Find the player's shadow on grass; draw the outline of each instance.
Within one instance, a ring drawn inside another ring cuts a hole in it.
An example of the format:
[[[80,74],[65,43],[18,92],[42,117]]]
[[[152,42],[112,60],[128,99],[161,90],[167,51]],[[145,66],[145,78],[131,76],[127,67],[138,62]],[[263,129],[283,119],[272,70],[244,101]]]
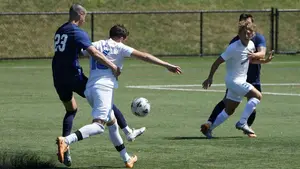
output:
[[[126,167],[118,166],[91,166],[89,167],[74,167],[76,168],[72,167],[72,169],[102,169],[117,168],[124,168]],[[69,167],[56,167],[54,168],[50,168],[53,169],[66,169]]]
[[[14,152],[0,150],[0,169],[64,169],[68,168],[57,162],[57,159],[52,159],[54,158],[50,157],[45,156],[41,157],[39,153],[28,150],[22,150]],[[72,169],[96,169],[115,168],[125,168],[121,166],[104,166],[106,165],[100,166],[101,165],[97,166],[90,166],[86,167],[74,168]]]
[[[198,140],[196,139],[202,140],[200,139],[206,140],[207,138],[203,136],[178,136],[176,137],[165,137],[165,139],[170,140]],[[211,139],[232,139],[245,138],[242,136],[227,136],[223,137],[214,137]]]

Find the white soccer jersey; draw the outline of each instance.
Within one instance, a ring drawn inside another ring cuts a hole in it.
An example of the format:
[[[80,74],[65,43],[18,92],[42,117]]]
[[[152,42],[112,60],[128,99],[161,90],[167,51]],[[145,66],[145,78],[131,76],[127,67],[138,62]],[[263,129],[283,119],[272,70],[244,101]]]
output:
[[[122,43],[118,42],[115,41],[111,39],[106,39],[108,40],[102,40],[95,42],[93,42],[93,44],[96,48],[98,50],[104,54],[108,59],[114,63],[114,64],[122,69],[123,65],[124,58],[126,57],[130,57],[134,49]],[[118,87],[118,84],[116,79],[111,69],[102,64],[97,62],[93,57],[90,57],[90,72],[89,79],[87,84],[87,88],[94,85],[103,85],[116,88]]]
[[[248,53],[250,52],[254,52],[255,50],[255,46],[253,42],[249,41],[248,45],[244,46],[240,40],[237,41],[229,45],[224,53],[221,54],[221,57],[225,60],[226,64],[226,69],[227,73],[225,79],[226,83],[231,82],[241,82],[246,81],[247,77],[247,73],[249,64]]]

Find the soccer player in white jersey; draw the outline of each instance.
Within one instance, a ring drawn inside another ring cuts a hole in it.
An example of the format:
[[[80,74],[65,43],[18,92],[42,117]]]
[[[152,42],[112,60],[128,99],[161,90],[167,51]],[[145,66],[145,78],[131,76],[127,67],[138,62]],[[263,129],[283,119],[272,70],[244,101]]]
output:
[[[228,90],[225,101],[225,109],[220,113],[211,127],[211,131],[212,130],[222,123],[231,115],[232,115],[242,100],[244,96],[250,98],[247,103],[242,114],[240,120],[236,124],[236,128],[242,130],[246,133],[250,133],[254,134],[254,131],[248,126],[247,122],[248,118],[252,112],[260,102],[262,95],[257,89],[253,87],[250,83],[246,82],[249,63],[249,60],[256,60],[260,58],[251,54],[255,51],[255,44],[250,40],[254,35],[255,25],[248,21],[240,21],[238,29],[239,40],[229,45],[225,51],[216,60],[212,65],[208,78],[202,83],[204,90],[211,86],[213,79],[214,74],[218,68],[221,63],[226,62],[226,68],[227,74],[225,78],[225,83]]]
[[[57,137],[59,155],[59,160],[63,161],[64,157],[64,153],[67,149],[68,145],[86,138],[93,135],[100,134],[104,132],[105,125],[107,125],[109,130],[110,139],[122,158],[127,168],[132,168],[134,164],[137,160],[137,156],[129,156],[123,142],[118,130],[118,126],[112,109],[114,88],[118,88],[118,80],[111,70],[106,66],[90,57],[90,75],[86,86],[85,95],[92,108],[92,112],[93,120],[92,124],[88,124],[66,137]],[[115,25],[109,30],[110,38],[106,40],[102,40],[92,43],[96,48],[106,56],[106,58],[122,69],[123,63],[125,57],[133,56],[144,61],[167,68],[171,72],[179,74],[182,72],[180,67],[161,60],[148,53],[141,52],[122,43],[128,38],[129,33],[123,25]],[[88,55],[86,51],[83,55]]]

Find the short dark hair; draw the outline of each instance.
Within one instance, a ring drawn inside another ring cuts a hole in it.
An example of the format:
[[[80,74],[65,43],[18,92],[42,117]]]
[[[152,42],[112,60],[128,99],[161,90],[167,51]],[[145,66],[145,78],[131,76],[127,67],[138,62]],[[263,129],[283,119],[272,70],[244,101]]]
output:
[[[120,24],[118,24],[114,25],[110,30],[109,35],[110,38],[117,37],[119,38],[122,37],[125,39],[128,35],[129,37],[129,32],[124,25]]]
[[[250,14],[242,13],[239,17],[239,21],[248,20],[246,19],[251,18],[251,21],[254,22],[253,16]]]
[[[86,13],[86,9],[82,6],[79,4],[74,4],[70,7],[69,12],[69,18],[70,20],[74,20],[74,19],[79,17],[81,12],[82,12]]]

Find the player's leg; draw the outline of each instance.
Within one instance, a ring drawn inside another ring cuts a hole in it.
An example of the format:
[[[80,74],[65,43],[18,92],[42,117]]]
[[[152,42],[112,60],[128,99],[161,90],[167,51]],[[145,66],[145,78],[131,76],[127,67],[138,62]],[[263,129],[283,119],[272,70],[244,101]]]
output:
[[[239,90],[241,95],[241,93],[245,93],[246,98],[250,98],[245,107],[240,119],[236,124],[236,128],[242,130],[248,134],[248,133],[253,134],[255,134],[253,130],[248,126],[247,121],[249,117],[258,104],[259,104],[262,97],[261,93],[249,83],[245,83],[239,86],[240,88],[237,87],[237,90]]]
[[[66,112],[63,120],[63,124],[62,135],[65,136],[69,135],[71,133],[73,122],[73,118],[74,120],[77,110],[77,104],[73,96],[72,87],[71,85],[63,84],[59,85],[55,85],[55,87],[60,99],[62,102],[65,108]]]
[[[225,107],[225,102],[226,96],[228,92],[228,90],[227,88],[224,96],[224,97],[214,108],[208,120],[208,122],[212,123],[210,124],[214,123],[214,122],[219,114],[222,112]]]
[[[71,134],[66,137],[62,137],[62,136],[57,138],[58,152],[58,158],[61,163],[65,163],[65,154],[68,150],[68,146],[73,143],[77,142],[94,135],[103,133],[105,128],[105,121],[104,121],[100,119],[94,119],[92,124],[89,124],[84,126],[75,132]]]
[[[204,135],[208,138],[212,138],[212,134],[210,128],[211,126],[215,121],[217,117],[222,111],[225,107],[225,103],[224,101],[226,97],[227,91],[229,90],[226,90],[226,93],[223,99],[223,100],[220,101],[214,108],[209,118],[208,117],[208,121],[200,126],[200,130],[203,134]]]
[[[214,122],[219,114],[220,114],[225,107],[225,104],[224,99],[220,101],[214,108],[209,118],[208,117],[208,122],[212,123],[210,124],[214,123]]]
[[[214,123],[218,116],[222,111],[225,107],[225,103],[224,100],[221,100],[214,108],[207,122],[203,124],[200,126],[200,130],[204,136],[205,135],[208,139],[212,138],[212,131],[211,127],[213,123]]]
[[[256,110],[255,108],[249,117],[247,121],[248,126],[251,127],[256,117]],[[256,134],[248,133],[244,132],[244,134],[248,135],[248,137],[252,138],[256,138],[257,136]],[[259,84],[255,85],[253,85],[257,90],[261,92],[261,85]],[[250,99],[251,98],[247,98],[248,102]]]
[[[126,167],[129,168],[133,168],[134,163],[137,161],[137,156],[133,155],[135,156],[130,157],[130,155],[128,154],[122,138],[120,135],[119,130],[118,124],[114,116],[115,113],[112,111],[110,114],[110,119],[107,125],[109,132],[110,139],[116,149],[120,154],[121,157],[124,162]]]
[[[115,113],[115,116],[117,120],[120,127],[123,131],[127,137],[128,141],[133,141],[137,137],[144,133],[144,132],[146,128],[144,127],[143,127],[139,129],[131,129],[128,125],[121,111],[114,105],[113,104],[113,109]],[[88,79],[83,73],[82,76],[76,80],[76,82],[74,86],[74,92],[75,92],[82,97],[85,98],[84,92]]]
[[[72,87],[73,86],[65,84],[61,84],[57,85],[56,83],[55,87],[60,99],[62,102],[64,106],[66,111],[65,115],[63,119],[62,136],[67,136],[71,133],[74,119],[77,111],[77,104],[73,96]],[[67,166],[71,166],[72,161],[71,158],[69,146],[68,148],[64,155],[64,164]]]
[[[64,153],[65,153],[67,149],[66,147],[71,144],[75,142],[80,141],[94,135],[103,133],[105,128],[104,126],[108,119],[108,115],[112,108],[113,92],[113,87],[102,86],[98,88],[93,88],[93,87],[86,89],[85,94],[86,97],[89,103],[92,107],[92,112],[93,120],[92,124],[89,124],[82,127],[74,133],[71,134],[66,137],[58,137],[57,140],[59,154],[59,160],[60,162],[64,162]]]
[[[222,111],[217,117],[214,123],[212,124],[210,129],[212,130],[214,129],[225,121],[229,118],[229,116],[233,114],[240,103],[242,99],[242,98],[232,91],[230,90],[228,90],[228,92],[226,96],[225,103],[225,109],[222,110]]]
[[[125,118],[122,113],[115,105],[114,103],[113,108],[114,114],[117,120],[117,122],[120,127],[126,136],[127,140],[130,141],[134,141],[136,137],[137,137],[143,134],[146,129],[147,128],[143,127],[139,129],[131,129],[128,125],[125,119]]]
[[[256,109],[254,109],[252,113],[249,117],[247,122],[248,126],[251,126],[253,123],[256,117]],[[263,91],[261,89],[261,84],[255,84],[257,85],[253,85],[259,92]],[[249,100],[251,98],[247,98],[249,102]]]
[[[62,136],[66,136],[70,134],[72,130],[73,122],[74,119],[76,115],[77,111],[77,104],[75,98],[72,96],[70,101],[63,101],[63,104],[66,110],[66,113],[63,120],[63,127]]]

